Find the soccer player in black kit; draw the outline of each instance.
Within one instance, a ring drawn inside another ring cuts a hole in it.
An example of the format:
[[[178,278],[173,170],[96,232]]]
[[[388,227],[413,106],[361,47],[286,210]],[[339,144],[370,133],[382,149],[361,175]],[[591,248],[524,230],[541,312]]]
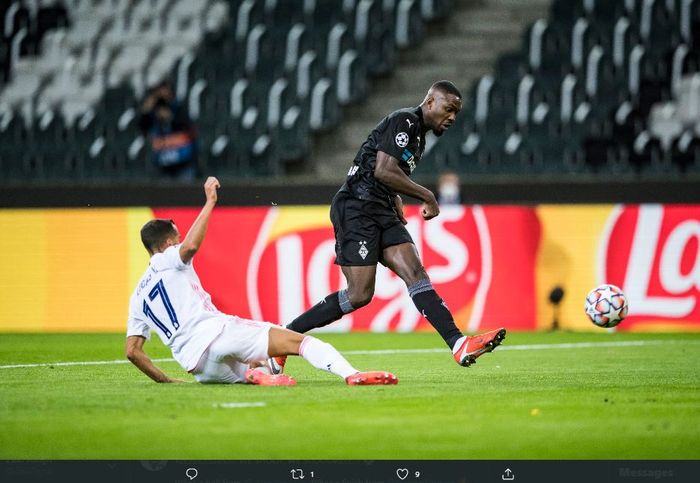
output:
[[[410,176],[420,160],[425,147],[425,135],[429,130],[439,137],[453,124],[462,107],[462,94],[451,82],[443,80],[432,85],[420,106],[397,110],[386,117],[375,127],[361,147],[348,173],[346,181],[332,200],[330,215],[335,234],[336,264],[340,265],[347,282],[347,288],[331,294],[291,322],[286,328],[302,333],[328,324],[368,304],[373,297],[377,262],[384,264],[403,280],[417,309],[434,327],[452,350],[455,361],[465,367],[474,363],[479,356],[494,349],[505,337],[506,330],[501,328],[476,336],[464,336],[457,327],[447,305],[434,290],[409,233],[406,229],[401,193],[423,201],[420,212],[425,221],[438,216],[439,208],[435,195],[428,189],[411,180]],[[270,363],[281,371],[285,362],[284,358],[278,358]]]

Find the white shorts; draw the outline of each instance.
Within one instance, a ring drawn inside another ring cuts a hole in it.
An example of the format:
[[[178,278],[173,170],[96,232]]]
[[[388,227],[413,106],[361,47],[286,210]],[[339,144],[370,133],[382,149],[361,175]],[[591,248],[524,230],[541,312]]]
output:
[[[256,321],[233,316],[227,320],[220,335],[214,340],[203,354],[192,373],[197,381],[201,383],[234,383],[245,382],[245,373],[251,362],[268,359],[269,331],[273,324],[266,322]]]

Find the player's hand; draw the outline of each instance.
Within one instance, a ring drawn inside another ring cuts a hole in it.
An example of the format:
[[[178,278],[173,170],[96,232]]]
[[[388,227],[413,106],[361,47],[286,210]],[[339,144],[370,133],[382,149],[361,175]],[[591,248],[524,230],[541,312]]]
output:
[[[209,176],[204,185],[205,194],[208,202],[216,203],[218,198],[217,193],[217,189],[220,188],[220,184],[217,178]]]
[[[394,202],[397,214],[399,219],[403,225],[407,225],[407,221],[404,216],[403,203],[402,198],[397,194],[394,199]]]
[[[437,201],[433,195],[430,200],[426,201],[422,204],[420,212],[424,220],[429,220],[439,215],[440,210]]]

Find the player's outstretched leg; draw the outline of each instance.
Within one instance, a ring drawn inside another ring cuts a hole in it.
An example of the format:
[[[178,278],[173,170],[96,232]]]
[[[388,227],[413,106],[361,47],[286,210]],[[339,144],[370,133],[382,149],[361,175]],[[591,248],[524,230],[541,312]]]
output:
[[[455,344],[453,351],[453,356],[457,363],[465,367],[475,363],[477,358],[483,354],[494,350],[497,346],[501,344],[506,334],[506,328],[501,328],[473,336],[466,336]]]
[[[383,371],[371,372],[361,372],[354,368],[332,345],[310,336],[305,336],[289,330],[274,327],[270,329],[269,334],[270,341],[268,354],[272,356],[268,361],[277,357],[281,354],[286,354],[290,355],[297,354],[307,361],[314,367],[334,374],[340,377],[350,385],[363,385],[396,384],[398,380],[394,375]],[[283,374],[273,375],[268,373],[269,377],[279,377]]]
[[[314,328],[322,327],[339,319],[345,314],[352,312],[354,309],[349,299],[347,289],[344,289],[330,294],[323,300],[288,324],[286,328],[298,333],[304,333]],[[272,357],[268,362],[273,374],[279,374],[283,373],[286,360],[286,356]]]
[[[398,380],[395,375],[388,372],[383,371],[361,372],[351,366],[349,362],[331,345],[309,336],[306,336],[300,345],[299,354],[316,368],[331,372],[343,378],[348,385],[378,385],[397,384]]]

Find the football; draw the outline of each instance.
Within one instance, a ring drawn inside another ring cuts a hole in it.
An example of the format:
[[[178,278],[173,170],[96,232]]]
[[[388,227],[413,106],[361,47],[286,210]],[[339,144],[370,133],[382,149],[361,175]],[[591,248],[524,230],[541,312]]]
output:
[[[590,291],[586,297],[585,306],[585,312],[592,322],[597,326],[605,328],[609,328],[617,326],[626,316],[628,312],[628,304],[626,296],[620,288],[611,284],[603,284]]]

